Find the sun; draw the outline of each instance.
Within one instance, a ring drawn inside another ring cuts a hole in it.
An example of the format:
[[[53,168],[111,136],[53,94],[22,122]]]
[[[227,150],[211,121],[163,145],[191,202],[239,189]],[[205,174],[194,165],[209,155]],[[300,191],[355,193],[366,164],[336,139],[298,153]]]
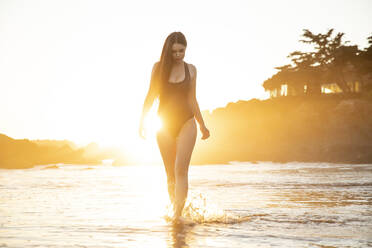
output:
[[[152,137],[156,136],[157,131],[162,127],[162,123],[161,120],[157,114],[152,111],[146,115],[146,116],[144,120],[144,125],[145,133],[146,137]]]
[[[146,115],[144,119],[144,131],[145,139],[140,139],[138,136],[134,141],[133,139],[132,145],[129,149],[132,155],[132,159],[136,162],[146,164],[151,163],[161,164],[161,158],[159,150],[157,148],[156,134],[158,130],[163,126],[161,120],[154,109],[157,108],[152,108]]]

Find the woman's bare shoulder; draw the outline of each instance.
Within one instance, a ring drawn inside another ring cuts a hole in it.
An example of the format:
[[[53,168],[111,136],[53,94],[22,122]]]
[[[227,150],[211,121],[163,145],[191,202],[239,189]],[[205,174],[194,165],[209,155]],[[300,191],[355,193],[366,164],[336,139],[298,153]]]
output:
[[[157,69],[156,68],[159,64],[161,62],[158,61],[154,63],[153,68],[153,69]]]
[[[159,60],[158,62],[155,62],[152,69],[152,75],[154,75],[156,69],[159,64]]]
[[[190,63],[188,63],[188,67],[190,72],[191,77],[194,79],[196,75],[197,71],[196,66]]]

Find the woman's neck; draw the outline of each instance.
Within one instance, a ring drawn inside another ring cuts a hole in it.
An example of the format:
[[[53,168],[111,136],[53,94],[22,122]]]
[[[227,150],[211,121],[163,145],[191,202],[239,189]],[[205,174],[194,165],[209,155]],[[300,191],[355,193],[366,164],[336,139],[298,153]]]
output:
[[[182,60],[176,61],[178,60],[174,60],[173,63],[173,65],[178,66],[183,65],[184,61]]]

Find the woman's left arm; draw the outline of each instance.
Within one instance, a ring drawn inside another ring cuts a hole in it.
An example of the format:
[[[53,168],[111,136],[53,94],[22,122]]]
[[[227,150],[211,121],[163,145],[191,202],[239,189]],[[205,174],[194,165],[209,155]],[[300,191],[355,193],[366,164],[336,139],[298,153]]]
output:
[[[190,66],[193,68],[193,76],[191,82],[191,90],[189,96],[189,101],[192,108],[192,110],[195,116],[195,118],[199,124],[199,127],[203,135],[202,139],[205,139],[209,137],[209,131],[205,125],[204,121],[201,114],[198,102],[196,98],[196,85],[197,71],[195,66],[193,65]]]

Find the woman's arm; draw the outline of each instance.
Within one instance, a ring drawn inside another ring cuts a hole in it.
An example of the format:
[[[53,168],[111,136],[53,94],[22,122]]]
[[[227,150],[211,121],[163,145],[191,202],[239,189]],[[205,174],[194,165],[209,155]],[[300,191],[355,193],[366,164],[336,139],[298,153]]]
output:
[[[143,138],[145,138],[144,121],[146,115],[151,108],[158,94],[155,83],[154,77],[156,68],[158,66],[158,62],[154,64],[151,75],[150,86],[143,105],[143,108],[140,120],[139,135]]]
[[[205,139],[209,137],[209,131],[206,127],[200,111],[200,110],[196,97],[196,82],[197,72],[196,67],[192,65],[193,71],[194,76],[192,81],[191,82],[191,91],[189,95],[189,101],[192,107],[192,110],[195,116],[195,118],[199,124],[200,129],[203,134],[202,140],[203,139]]]
[[[141,117],[141,123],[142,123],[146,115],[151,108],[155,99],[156,99],[157,95],[155,82],[154,77],[155,71],[158,64],[158,62],[154,64],[151,75],[150,86],[146,97],[143,105],[143,109]]]

